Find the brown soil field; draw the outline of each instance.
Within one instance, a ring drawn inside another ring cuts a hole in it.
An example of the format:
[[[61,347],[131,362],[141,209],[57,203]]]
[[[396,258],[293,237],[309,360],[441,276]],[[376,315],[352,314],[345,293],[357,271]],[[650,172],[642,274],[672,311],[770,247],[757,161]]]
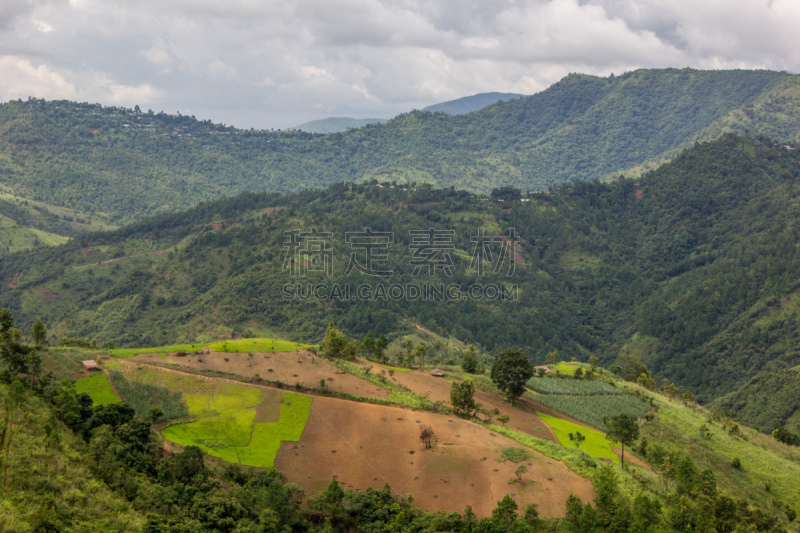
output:
[[[536,437],[558,443],[557,438],[549,427],[535,413],[538,408],[534,408],[534,403],[525,398],[521,398],[512,406],[501,398],[495,395],[476,389],[474,395],[476,402],[483,404],[484,408],[497,408],[501,413],[510,416],[510,421],[505,425],[512,429],[518,430]],[[412,370],[408,372],[395,371],[393,378],[400,384],[405,386],[418,395],[427,394],[429,400],[450,403],[450,387],[454,379],[447,376],[443,378],[431,376],[429,372],[423,372]],[[385,367],[375,364],[370,373],[378,373]],[[555,416],[564,417],[560,414]]]
[[[451,416],[314,396],[310,418],[300,441],[282,445],[274,465],[311,496],[326,488],[331,479],[336,478],[344,487],[353,489],[382,488],[387,482],[397,495],[413,494],[416,506],[428,511],[463,511],[469,504],[480,518],[488,516],[505,494],[510,494],[523,510],[528,503],[537,503],[541,515],[545,517],[564,516],[566,499],[571,492],[587,502],[594,497],[591,482],[577,475],[560,462],[530,450],[528,459],[521,463],[499,462],[503,448],[523,448],[519,444],[476,424]],[[429,425],[434,429],[437,439],[432,449],[425,449],[419,437],[420,427]],[[528,467],[521,483],[508,484],[519,464]]]
[[[389,397],[389,391],[374,385],[350,374],[343,373],[322,358],[304,350],[296,352],[254,353],[252,359],[245,353],[237,353],[217,352],[212,349],[201,355],[177,356],[173,353],[160,358],[164,354],[138,354],[130,360],[145,363],[175,363],[177,368],[182,366],[197,369],[213,370],[231,373],[246,377],[254,377],[257,373],[261,378],[273,381],[277,380],[290,385],[300,382],[304,387],[319,388],[320,380],[324,380],[328,389],[335,391],[360,396],[384,399]]]

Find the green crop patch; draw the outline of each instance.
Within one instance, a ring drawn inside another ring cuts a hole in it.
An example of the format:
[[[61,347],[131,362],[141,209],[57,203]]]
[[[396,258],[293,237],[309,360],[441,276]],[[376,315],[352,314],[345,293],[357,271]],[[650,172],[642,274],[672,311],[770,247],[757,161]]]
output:
[[[162,431],[163,438],[183,446],[198,446],[207,454],[229,462],[256,467],[272,467],[282,442],[299,440],[309,418],[312,398],[308,396],[259,388],[218,380],[204,379],[194,376],[148,368],[131,368],[128,373],[129,379],[163,387],[182,393],[189,415],[195,421],[169,426]],[[276,422],[258,422],[272,419]]]
[[[562,394],[539,394],[535,395],[526,391],[525,396],[530,399],[557,411],[601,430],[607,429],[603,421],[604,416],[613,416],[620,413],[624,413],[634,418],[640,418],[651,408],[649,403],[634,396],[623,394],[574,395]]]
[[[609,459],[614,462],[619,463],[620,459],[611,449],[611,443],[606,439],[604,434],[596,430],[579,425],[562,419],[539,413],[538,415],[554,432],[560,443],[564,446],[571,447],[575,446],[574,442],[569,439],[569,434],[579,432],[586,438],[580,446],[581,450],[596,458],[604,458]]]
[[[529,379],[526,385],[535,392],[542,394],[549,394],[586,395],[599,395],[603,394],[616,395],[622,395],[623,391],[603,381],[587,380],[562,379],[553,377],[534,377]]]
[[[103,373],[95,375],[78,380],[75,384],[76,393],[87,393],[92,399],[95,406],[105,405],[106,404],[117,403],[121,401],[110,386],[107,376]]]
[[[221,352],[236,352],[240,353],[259,352],[295,352],[301,349],[310,348],[311,345],[276,339],[266,338],[250,338],[206,343],[180,344],[156,347],[132,348],[121,348],[109,350],[112,356],[123,358],[130,358],[139,354],[164,354],[182,352],[190,353],[203,349],[211,349]]]

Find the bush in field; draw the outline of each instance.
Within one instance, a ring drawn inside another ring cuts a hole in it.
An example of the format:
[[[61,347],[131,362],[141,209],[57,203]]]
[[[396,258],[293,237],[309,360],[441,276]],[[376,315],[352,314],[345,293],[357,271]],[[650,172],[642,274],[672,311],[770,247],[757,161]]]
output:
[[[181,393],[177,391],[171,391],[165,387],[138,381],[130,381],[126,379],[123,373],[117,370],[110,370],[109,377],[111,382],[125,402],[135,410],[138,415],[144,418],[148,417],[153,409],[160,409],[162,415],[161,420],[168,420],[184,418],[188,417],[188,410],[186,406],[181,400]]]

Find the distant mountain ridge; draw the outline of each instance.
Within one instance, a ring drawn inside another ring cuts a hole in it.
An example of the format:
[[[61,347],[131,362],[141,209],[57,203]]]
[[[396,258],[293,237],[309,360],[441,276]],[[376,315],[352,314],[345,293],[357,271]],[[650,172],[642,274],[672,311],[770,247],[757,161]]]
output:
[[[479,110],[485,107],[496,103],[499,101],[505,102],[511,100],[525,97],[527,95],[513,93],[488,92],[490,93],[482,93],[436,104],[425,107],[422,111],[439,112],[443,112],[453,115],[464,114]]]
[[[0,104],[0,190],[11,191],[17,199],[35,201],[50,211],[68,207],[82,218],[116,226],[244,191],[286,192],[323,187],[342,181],[414,182],[467,189],[484,194],[502,185],[538,191],[573,180],[638,175],[670,159],[695,142],[714,139],[725,132],[760,133],[785,141],[800,141],[800,76],[768,71],[701,71],[689,69],[652,69],[606,77],[572,74],[540,93],[487,106],[475,112],[455,115],[416,110],[383,122],[320,137],[300,131],[241,130],[188,116],[138,112],[134,110],[65,101],[21,100]]]
[[[345,131],[350,128],[359,128],[371,124],[384,122],[389,119],[371,118],[358,119],[346,117],[329,117],[323,119],[315,120],[304,123],[294,128],[301,131],[311,133],[318,133],[323,134],[341,132]]]

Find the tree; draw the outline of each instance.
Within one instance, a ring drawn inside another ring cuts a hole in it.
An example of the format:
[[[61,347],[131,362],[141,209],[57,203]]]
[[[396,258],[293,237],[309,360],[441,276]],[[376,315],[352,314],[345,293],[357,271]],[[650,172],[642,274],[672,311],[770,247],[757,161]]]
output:
[[[409,339],[404,343],[405,355],[403,362],[404,366],[408,367],[412,366],[414,358],[414,347],[413,342]]]
[[[368,332],[363,339],[362,344],[367,352],[367,356],[371,357],[373,352],[375,348],[375,342],[370,332]]]
[[[321,347],[325,354],[331,357],[343,357],[348,348],[349,339],[340,332],[335,326],[333,321],[330,321],[324,338]]]
[[[517,519],[517,513],[518,505],[510,495],[506,494],[500,502],[499,500],[497,507],[492,512],[492,517],[499,522],[508,525],[512,524]]]
[[[635,419],[624,413],[620,413],[611,417],[604,417],[603,421],[608,427],[606,438],[611,441],[621,443],[621,465],[624,469],[624,453],[625,443],[629,444],[639,438],[639,427]]]
[[[510,422],[510,417],[507,415],[502,415],[497,417],[497,420],[503,424],[504,427],[509,420]]]
[[[432,440],[435,436],[434,431],[431,426],[422,426],[420,430],[420,437],[426,449],[431,448],[432,446]]]
[[[491,370],[491,379],[502,392],[512,405],[524,392],[526,382],[533,376],[533,370],[532,366],[525,355],[520,350],[512,349],[507,349],[502,352],[496,357]]]
[[[463,356],[461,367],[464,372],[472,374],[476,373],[478,365],[478,361],[475,353],[475,349],[473,346],[469,346],[469,347]]]
[[[385,351],[388,346],[388,340],[385,334],[381,334],[379,338],[375,344],[375,348],[376,356],[380,361],[381,363],[385,363]]]
[[[417,346],[415,353],[415,357],[419,359],[420,363],[420,371],[424,370],[424,364],[426,357],[427,359],[428,352],[426,344],[423,342]]]
[[[576,379],[580,379],[583,377],[584,373],[581,367],[578,367],[575,371],[573,375],[574,378]]]
[[[517,477],[517,481],[521,482],[522,480],[522,475],[526,473],[527,473],[527,467],[523,465],[520,465],[515,471],[514,473]]]
[[[47,345],[47,331],[43,323],[38,319],[33,324],[31,332],[31,336],[36,347],[41,347]]]
[[[42,361],[41,357],[38,352],[32,350],[27,356],[27,363],[30,381],[30,389],[31,395],[33,392],[33,388],[34,382],[38,379],[41,372],[42,366]]]
[[[570,440],[573,441],[579,450],[580,446],[585,439],[586,437],[579,432],[580,431],[576,431],[573,435],[573,433],[569,433],[568,435]]]
[[[558,350],[553,350],[547,354],[546,360],[546,364],[549,365],[556,365],[559,361],[560,356]]]
[[[466,380],[459,383],[454,381],[451,385],[450,396],[450,400],[456,414],[462,413],[469,413],[475,409],[474,392],[474,385],[471,380]]]
[[[599,362],[599,358],[596,355],[592,354],[589,359],[589,365],[590,363],[592,373],[596,373]]]

